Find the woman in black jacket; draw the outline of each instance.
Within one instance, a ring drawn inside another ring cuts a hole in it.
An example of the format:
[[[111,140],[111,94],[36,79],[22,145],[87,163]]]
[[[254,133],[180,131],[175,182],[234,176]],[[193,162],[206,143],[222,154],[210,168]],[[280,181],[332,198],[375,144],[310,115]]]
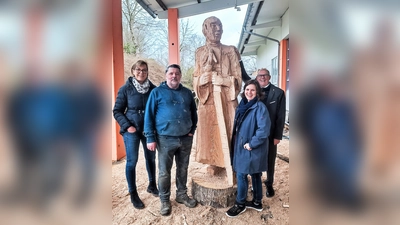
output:
[[[136,184],[136,165],[138,160],[139,146],[140,142],[142,142],[146,164],[146,168],[148,173],[149,185],[146,191],[158,197],[158,191],[156,183],[155,173],[156,169],[155,164],[155,151],[151,151],[147,149],[146,139],[143,133],[145,107],[151,90],[155,88],[155,86],[148,78],[148,66],[146,62],[142,60],[138,60],[132,67],[131,72],[133,76],[129,77],[125,85],[124,85],[119,89],[113,111],[113,114],[120,127],[120,133],[123,137],[126,151],[126,175],[131,201],[134,207],[138,209],[144,208],[144,205],[138,195]]]

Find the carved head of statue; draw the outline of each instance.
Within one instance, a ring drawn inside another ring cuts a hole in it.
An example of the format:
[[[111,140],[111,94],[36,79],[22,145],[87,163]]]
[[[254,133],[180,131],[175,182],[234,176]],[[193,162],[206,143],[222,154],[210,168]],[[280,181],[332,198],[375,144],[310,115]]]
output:
[[[202,31],[205,36],[207,40],[207,42],[215,43],[219,43],[223,32],[223,29],[221,21],[216,17],[215,16],[211,16],[204,20],[202,28]]]

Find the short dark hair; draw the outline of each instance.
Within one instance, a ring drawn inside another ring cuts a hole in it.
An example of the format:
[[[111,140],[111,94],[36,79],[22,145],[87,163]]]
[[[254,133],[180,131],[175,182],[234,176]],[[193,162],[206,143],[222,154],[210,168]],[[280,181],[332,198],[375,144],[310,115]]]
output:
[[[165,71],[166,74],[169,68],[175,68],[179,69],[179,72],[182,73],[181,70],[180,66],[177,64],[170,64],[172,65],[168,65]]]
[[[258,81],[256,80],[250,80],[246,82],[243,88],[243,93],[242,91],[241,96],[242,98],[246,98],[245,94],[245,90],[247,86],[251,84],[255,85],[256,89],[256,93],[258,100],[262,100],[264,97],[264,95]]]

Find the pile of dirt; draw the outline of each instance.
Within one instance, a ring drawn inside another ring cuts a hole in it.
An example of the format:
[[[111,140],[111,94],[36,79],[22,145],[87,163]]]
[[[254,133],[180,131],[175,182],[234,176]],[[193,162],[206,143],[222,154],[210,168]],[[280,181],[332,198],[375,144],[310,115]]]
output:
[[[145,58],[124,53],[124,75],[125,81],[129,76],[133,75],[131,73],[131,66],[139,60],[143,60],[147,62],[148,63],[149,77],[150,81],[157,86],[163,81],[165,80],[165,67],[159,63],[152,59]]]

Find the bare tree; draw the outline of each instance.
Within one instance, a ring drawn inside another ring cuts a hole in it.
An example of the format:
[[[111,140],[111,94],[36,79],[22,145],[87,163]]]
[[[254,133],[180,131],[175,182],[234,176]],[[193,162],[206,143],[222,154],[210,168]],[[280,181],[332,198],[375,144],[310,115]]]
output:
[[[156,61],[165,66],[169,65],[168,64],[168,30],[167,20],[160,20],[162,21],[158,21],[158,27],[154,29],[152,29],[151,33],[150,31],[146,37],[149,44],[149,48],[148,48],[143,52],[142,53],[147,57],[155,59]]]
[[[189,19],[181,19],[180,22],[180,47],[181,61],[181,65],[188,68],[194,66],[195,56],[195,52],[197,48],[203,45],[205,41],[204,37],[195,32],[195,28],[194,28],[193,24],[190,23]]]
[[[203,45],[205,41],[202,35],[196,34],[193,24],[191,24],[189,19],[180,19],[179,23],[180,31],[179,52],[180,50],[180,64],[182,71],[183,76],[182,78],[182,82],[187,88],[192,88],[192,75],[194,67],[195,61],[195,52],[197,48]],[[146,37],[151,43],[144,53],[146,56],[153,58],[161,64],[167,66],[169,61],[168,56],[168,25],[166,20],[158,23],[159,26],[151,31],[151,35]]]
[[[153,30],[160,26],[159,21],[155,20],[145,11],[143,9],[136,1],[132,0],[122,0],[122,10],[124,30],[124,49],[126,53],[135,54],[133,55],[142,54],[150,46],[151,42],[148,37],[152,30]]]
[[[136,21],[138,14],[144,9],[138,5],[136,1],[128,0],[122,0],[122,10],[124,29],[124,51],[128,53],[131,53],[136,54],[138,46],[135,39],[135,29]]]
[[[122,10],[124,30],[124,51],[129,54],[140,55],[147,58],[153,58],[162,65],[167,66],[169,61],[168,54],[169,49],[168,42],[168,27],[167,20],[160,20],[152,18],[135,0],[122,0]],[[187,87],[192,88],[192,74],[195,62],[195,52],[197,48],[203,45],[205,41],[203,36],[196,32],[193,24],[190,23],[189,19],[180,19],[179,23],[180,27],[180,43],[179,47],[180,55],[180,64],[183,75],[182,83]]]
[[[204,44],[205,40],[203,36],[196,33],[193,24],[191,24],[189,19],[180,19],[180,58],[183,75],[182,83],[188,88],[193,89],[193,74],[195,63],[195,55],[196,49]]]
[[[257,59],[258,58],[254,55],[252,56],[242,56],[241,58],[244,65],[244,67],[248,75],[252,75],[257,69],[257,63],[256,65]]]

